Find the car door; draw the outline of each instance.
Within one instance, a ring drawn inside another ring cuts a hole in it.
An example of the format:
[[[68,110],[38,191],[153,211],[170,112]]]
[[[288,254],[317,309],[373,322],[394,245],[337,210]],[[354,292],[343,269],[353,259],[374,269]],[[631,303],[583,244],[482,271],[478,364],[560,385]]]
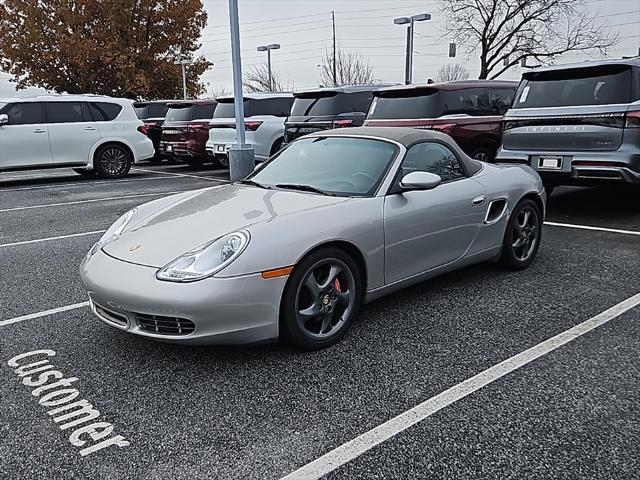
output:
[[[87,163],[92,147],[100,140],[100,133],[90,114],[87,102],[77,101],[45,102],[46,117],[49,128],[49,138],[52,156],[54,164]]]
[[[44,121],[43,102],[18,102],[6,105],[1,112],[8,116],[8,123],[0,126],[0,168],[5,168],[35,166],[48,166],[52,164],[52,156],[49,143],[48,128]]]
[[[484,219],[486,196],[484,187],[466,175],[455,153],[444,144],[433,142],[424,142],[413,146],[407,151],[390,192],[385,198],[384,215],[385,243],[385,282],[389,284],[455,261],[463,256],[473,241]],[[414,171],[424,171],[438,174],[442,179],[442,183],[434,189],[424,190],[402,191],[398,185],[403,176]]]

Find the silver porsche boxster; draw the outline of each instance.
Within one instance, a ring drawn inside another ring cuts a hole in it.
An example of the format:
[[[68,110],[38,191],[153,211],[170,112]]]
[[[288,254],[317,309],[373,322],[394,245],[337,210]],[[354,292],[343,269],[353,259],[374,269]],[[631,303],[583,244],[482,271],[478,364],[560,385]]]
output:
[[[284,339],[303,349],[318,349],[335,343],[348,331],[362,302],[367,302],[433,276],[479,262],[498,261],[510,269],[524,269],[534,260],[540,244],[546,197],[540,178],[530,167],[485,164],[467,157],[449,136],[437,132],[400,128],[347,128],[307,135],[288,146],[242,181],[174,195],[138,206],[118,219],[88,253],[79,270],[94,312],[104,323],[137,335],[179,343],[238,344]]]

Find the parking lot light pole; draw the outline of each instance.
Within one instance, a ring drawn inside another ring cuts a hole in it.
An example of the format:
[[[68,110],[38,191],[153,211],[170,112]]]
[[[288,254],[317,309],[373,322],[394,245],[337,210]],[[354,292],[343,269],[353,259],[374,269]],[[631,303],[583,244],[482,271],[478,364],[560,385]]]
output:
[[[231,181],[237,181],[242,179],[252,172],[255,166],[254,152],[253,148],[245,144],[244,107],[243,101],[241,59],[239,28],[238,4],[237,0],[229,0],[230,29],[231,35],[232,65],[236,132],[236,142],[231,147],[229,151],[229,155],[230,177]]]
[[[271,68],[271,50],[276,50],[281,48],[281,44],[268,44],[270,45],[258,46],[256,51],[266,51],[267,53],[268,77],[269,91],[273,91],[272,69]]]
[[[413,43],[414,23],[417,21],[425,21],[431,19],[431,15],[427,13],[410,16],[412,17],[400,17],[394,18],[394,24],[401,25],[408,24],[407,33],[405,68],[405,84],[412,84],[413,66]]]
[[[181,65],[182,76],[183,86],[183,99],[186,100],[187,98],[187,93],[186,72],[186,65],[192,64],[193,62],[191,60],[183,58],[183,59],[174,62],[174,64],[178,64]]]

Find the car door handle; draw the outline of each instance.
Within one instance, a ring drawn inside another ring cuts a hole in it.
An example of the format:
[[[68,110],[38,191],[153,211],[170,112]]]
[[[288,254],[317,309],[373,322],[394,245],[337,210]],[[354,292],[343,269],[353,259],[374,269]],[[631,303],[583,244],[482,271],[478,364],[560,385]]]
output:
[[[93,127],[88,126],[84,128],[84,130],[89,131],[95,131],[96,129],[97,128]]]
[[[484,195],[479,195],[475,197],[474,197],[472,201],[472,204],[475,205],[481,205],[485,202],[486,198],[486,196]]]
[[[32,132],[35,133],[46,133],[46,130],[44,129],[37,128]]]

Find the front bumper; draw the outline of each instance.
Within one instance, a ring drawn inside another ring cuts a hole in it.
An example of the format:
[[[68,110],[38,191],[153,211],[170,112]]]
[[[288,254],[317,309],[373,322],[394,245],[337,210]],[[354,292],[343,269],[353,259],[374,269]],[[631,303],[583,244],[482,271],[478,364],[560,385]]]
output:
[[[496,156],[495,163],[516,163],[529,165],[538,172],[542,179],[546,182],[557,184],[589,184],[605,182],[620,182],[632,184],[640,184],[640,153],[626,153],[621,151],[585,152],[568,152],[508,150],[501,147]],[[540,167],[541,157],[561,157],[561,168],[544,168]]]
[[[259,273],[227,278],[212,277],[191,283],[178,283],[156,280],[156,268],[138,265],[116,259],[99,250],[90,258],[84,261],[80,268],[80,277],[91,301],[92,309],[98,318],[112,327],[134,334],[172,343],[224,345],[256,343],[277,339],[280,301],[287,277],[282,277],[264,280]],[[160,325],[164,325],[176,319],[187,333],[157,333],[149,324],[149,317],[156,318]]]

